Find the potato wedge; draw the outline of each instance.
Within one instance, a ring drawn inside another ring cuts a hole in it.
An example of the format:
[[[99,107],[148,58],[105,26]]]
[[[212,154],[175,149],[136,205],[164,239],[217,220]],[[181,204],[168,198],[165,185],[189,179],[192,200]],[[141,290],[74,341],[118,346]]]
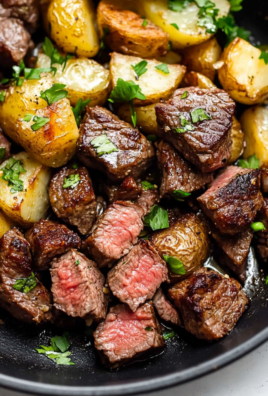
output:
[[[137,3],[137,9],[139,14],[146,17],[157,26],[158,26],[168,33],[174,49],[178,49],[193,45],[199,44],[209,39],[213,35],[206,32],[205,28],[197,26],[199,8],[193,1],[181,12],[177,12],[173,11],[168,8],[168,0],[139,0]],[[227,15],[230,8],[230,3],[226,0],[214,0],[217,9],[219,9],[219,17]],[[174,23],[178,25],[179,29],[178,31],[173,25]]]
[[[104,37],[105,44],[113,50],[127,55],[131,55],[149,58],[154,58],[163,55],[167,52],[169,37],[168,39],[168,34],[148,20],[146,20],[146,26],[143,26],[144,20],[137,14],[129,10],[125,9],[125,4],[122,9],[118,4],[118,2],[113,0],[101,0],[97,9],[97,18],[99,30],[102,37]],[[106,30],[107,34],[103,34]]]
[[[134,105],[143,105],[155,103],[162,99],[166,99],[170,97],[181,82],[186,71],[185,66],[179,65],[168,65],[169,74],[165,74],[155,68],[162,63],[155,60],[147,60],[148,63],[146,67],[147,69],[146,73],[139,77],[138,83],[135,77],[135,73],[132,66],[142,61],[142,58],[124,55],[116,53],[112,53],[111,57],[110,68],[112,87],[114,88],[117,83],[118,78],[121,78],[126,81],[132,81],[139,85],[143,94],[147,97],[145,100],[134,99]]]
[[[45,75],[39,80],[32,80],[24,81],[22,87],[12,86],[6,91],[5,100],[0,105],[0,125],[6,135],[22,146],[25,150],[31,154],[39,161],[45,165],[53,167],[58,167],[68,162],[75,153],[76,149],[76,144],[79,134],[75,119],[68,99],[63,99],[47,107],[47,101],[40,98],[40,92],[50,88],[53,84],[53,78],[49,75]],[[50,120],[47,124],[36,131],[31,130],[32,122],[22,121],[26,114],[31,114],[44,117],[48,117]]]
[[[254,154],[257,156],[260,161],[260,165],[267,167],[268,165],[268,108],[261,106],[256,106],[248,109],[244,112],[240,120],[245,139],[246,145],[243,156],[246,160],[250,156]]]
[[[234,100],[244,104],[251,105],[264,102],[268,95],[268,65],[265,64],[264,60],[260,60],[261,51],[243,39],[237,38],[236,37],[224,51],[220,59],[223,63],[221,68],[218,71],[218,76],[221,84]]]
[[[15,222],[13,220],[6,216],[2,210],[0,210],[0,238],[9,230],[15,225]]]
[[[65,53],[74,53],[82,57],[86,57],[90,58],[95,56],[99,50],[99,38],[95,26],[96,16],[92,0],[51,0],[47,14],[47,20],[50,27],[50,35],[57,45],[62,48]]]
[[[197,86],[204,89],[216,87],[216,85],[207,77],[202,74],[193,71],[191,72],[186,73],[180,85],[182,87],[186,87]]]
[[[25,152],[22,152],[13,156],[14,159],[21,161],[23,168],[27,171],[24,173],[20,173],[19,178],[23,183],[23,191],[12,193],[11,190],[12,186],[8,186],[8,182],[0,178],[0,189],[1,193],[0,198],[0,209],[16,223],[26,228],[30,227],[35,222],[39,220],[45,216],[49,206],[48,185],[50,181],[50,169],[37,161],[31,156]],[[6,160],[1,166],[1,170],[5,167],[9,160]]]
[[[221,57],[222,50],[215,37],[213,38],[203,43],[186,48],[183,51],[183,58],[182,63],[186,66],[188,71],[193,71],[198,72],[206,76],[213,82],[216,74],[216,71],[213,66]]]
[[[134,109],[137,115],[137,125],[140,130],[143,134],[156,134],[157,128],[157,124],[155,112],[155,104],[154,104],[146,106],[134,107]],[[119,118],[127,122],[132,123],[131,116],[130,107],[127,103],[119,108],[117,113]]]
[[[231,155],[228,161],[228,165],[232,164],[233,163],[243,154],[244,148],[244,134],[242,130],[240,122],[234,117],[233,118],[233,122],[231,130],[231,138],[232,142],[231,151]]]
[[[182,56],[179,54],[173,51],[168,51],[166,55],[155,58],[160,62],[168,64],[177,64],[181,63],[182,59]]]
[[[109,71],[95,61],[87,58],[74,58],[67,61],[65,68],[63,72],[63,66],[58,64],[52,65],[57,68],[57,72],[53,79],[57,83],[65,84],[69,94],[71,105],[75,106],[79,99],[81,98],[82,100],[91,99],[90,106],[103,105],[106,101],[109,95],[111,87],[110,86],[110,75]],[[45,68],[50,67],[50,58],[41,52],[38,56],[36,67],[39,68]]]

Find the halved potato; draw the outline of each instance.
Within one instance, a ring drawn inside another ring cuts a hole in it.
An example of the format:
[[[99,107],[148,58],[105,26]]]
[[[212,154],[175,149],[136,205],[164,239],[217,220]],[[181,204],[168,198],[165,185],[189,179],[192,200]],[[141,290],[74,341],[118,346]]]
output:
[[[142,61],[142,58],[124,55],[116,53],[112,53],[111,57],[110,68],[112,83],[112,87],[115,87],[119,78],[121,78],[126,81],[132,81],[139,85],[142,92],[146,97],[144,101],[137,99],[134,100],[134,104],[139,105],[143,105],[155,103],[162,99],[166,99],[170,97],[181,82],[186,71],[185,66],[179,65],[168,65],[169,74],[165,74],[155,68],[162,63],[155,60],[147,60],[148,63],[146,67],[147,69],[146,73],[140,76],[138,81],[136,80],[134,71],[132,66]]]
[[[37,161],[31,156],[25,152],[22,152],[13,156],[14,159],[21,161],[23,168],[27,171],[24,173],[20,173],[19,179],[23,181],[23,191],[11,193],[11,186],[8,186],[8,182],[4,180],[0,176],[0,207],[4,213],[12,219],[15,223],[27,228],[31,226],[35,222],[39,220],[45,216],[49,206],[48,185],[50,181],[50,169]],[[7,160],[1,165],[1,169],[6,166],[9,160]]]
[[[191,72],[186,73],[180,85],[182,87],[188,87],[195,86],[206,89],[216,87],[216,85],[207,77],[202,74],[193,71]]]
[[[182,56],[179,54],[173,51],[168,51],[166,55],[160,56],[156,58],[158,61],[163,63],[170,64],[177,64],[181,63],[182,59]]]
[[[203,43],[193,46],[184,49],[183,54],[183,59],[182,63],[187,66],[187,71],[193,71],[198,72],[206,76],[212,81],[214,81],[216,71],[213,66],[221,57],[222,50],[215,37]]]
[[[206,29],[197,25],[198,19],[198,13],[200,9],[194,2],[189,3],[182,12],[177,12],[173,11],[168,8],[168,0],[138,0],[136,6],[139,14],[147,18],[156,25],[163,29],[167,33],[168,33],[174,49],[178,49],[193,45],[202,43],[210,38],[213,34],[206,33]],[[215,6],[219,11],[219,17],[227,15],[230,8],[230,3],[226,0],[214,0]],[[179,31],[172,25],[174,23],[178,25]]]
[[[146,106],[134,107],[134,109],[137,115],[137,125],[140,130],[143,134],[156,134],[157,128],[157,124],[155,110],[155,106],[156,104]],[[132,123],[131,116],[130,107],[127,103],[119,108],[117,113],[119,118],[127,122]]]
[[[257,156],[260,161],[260,165],[267,167],[268,165],[268,108],[261,106],[256,106],[248,109],[244,112],[240,120],[245,137],[246,147],[243,156],[246,160],[250,156],[254,154]]]
[[[221,84],[233,99],[244,104],[251,105],[264,102],[264,101],[268,96],[268,65],[265,64],[264,60],[259,59],[261,54],[260,50],[241,38],[235,38],[224,51],[221,58],[222,66],[218,71],[218,76]]]
[[[97,18],[99,30],[101,35],[104,39],[105,43],[113,50],[127,55],[131,55],[149,58],[154,58],[160,55],[164,55],[167,51],[168,45],[168,34],[148,20],[144,21],[139,15],[125,8],[125,5],[120,6],[116,0],[102,0],[99,4],[97,10]],[[107,34],[104,33],[106,30]]]
[[[69,100],[65,98],[47,107],[47,101],[40,98],[40,93],[53,86],[53,81],[52,76],[48,74],[43,76],[40,80],[30,80],[24,81],[22,87],[12,86],[6,91],[5,100],[0,103],[0,126],[7,135],[21,146],[43,164],[48,166],[55,167],[61,166],[69,161],[75,153],[76,149],[76,144],[79,134],[75,119],[70,104]],[[22,121],[26,114],[31,114],[44,117],[48,117],[50,120],[47,124],[36,131],[31,130],[32,122]]]
[[[63,65],[57,64],[52,65],[57,68],[57,72],[53,79],[57,83],[65,84],[69,94],[69,100],[74,107],[80,98],[83,100],[91,99],[90,106],[103,105],[106,101],[110,92],[110,75],[109,71],[95,61],[87,58],[74,58],[67,61],[65,69],[63,71]],[[36,67],[39,68],[45,68],[50,67],[50,58],[41,52],[38,56]]]
[[[231,155],[228,161],[228,164],[231,164],[235,162],[242,154],[244,150],[244,134],[242,130],[240,122],[234,117],[233,118],[233,122],[231,130],[231,138],[232,142],[231,151]]]
[[[50,29],[50,35],[57,45],[62,48],[65,53],[74,53],[79,56],[92,58],[99,52],[99,40],[96,28],[95,27],[96,16],[94,6],[92,0],[52,0],[48,8],[47,19]]]
[[[0,210],[0,238],[9,230],[15,225],[15,222],[7,216],[4,214],[2,210]]]

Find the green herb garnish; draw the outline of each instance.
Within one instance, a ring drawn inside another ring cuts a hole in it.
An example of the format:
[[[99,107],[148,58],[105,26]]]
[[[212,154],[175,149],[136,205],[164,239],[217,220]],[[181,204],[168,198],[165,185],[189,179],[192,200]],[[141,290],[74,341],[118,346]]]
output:
[[[0,102],[4,102],[5,98],[5,96],[6,92],[4,91],[0,91]]]
[[[78,261],[77,259],[75,262],[75,265],[79,265],[80,263],[79,259]]]
[[[149,22],[145,19],[144,18],[142,25],[142,27],[146,27],[148,23]]]
[[[73,55],[71,54],[67,54],[65,57],[61,56],[57,49],[55,48],[50,39],[46,37],[42,48],[46,56],[47,55],[51,60],[51,66],[54,64],[58,64],[63,65],[62,71],[64,71],[66,67],[67,61],[73,57]]]
[[[168,9],[169,9],[176,12],[181,12],[193,1],[189,0],[168,0]]]
[[[179,26],[175,23],[171,23],[170,25],[172,26],[177,30],[179,30]]]
[[[74,108],[72,107],[73,114],[74,114],[77,125],[79,127],[81,120],[82,115],[85,110],[87,105],[92,101],[92,99],[88,99],[83,101],[81,98],[80,98]]]
[[[181,99],[183,99],[187,98],[189,94],[188,91],[186,91],[181,95]]]
[[[140,76],[144,74],[149,69],[146,69],[146,67],[148,63],[147,61],[143,60],[142,61],[138,63],[135,65],[131,65],[131,66],[135,72],[136,74],[136,79],[138,80]]]
[[[244,1],[242,0],[229,0],[231,8],[230,6],[230,12],[237,12],[241,10],[242,10],[242,5],[240,4]]]
[[[104,134],[102,135],[97,137],[92,140],[91,141],[92,146],[97,149],[97,152],[98,156],[104,155],[105,154],[109,154],[113,152],[117,152],[119,151],[118,149],[111,141],[107,136],[108,135]]]
[[[142,181],[141,184],[142,184],[142,188],[146,191],[152,189],[156,189],[156,186],[147,181]]]
[[[34,124],[31,125],[31,129],[34,131],[36,131],[43,127],[45,125],[49,122],[50,122],[50,118],[44,117],[36,116],[29,114],[25,114],[25,116],[23,119],[23,121],[30,122],[32,119],[34,123]]]
[[[264,51],[262,51],[260,56],[259,58],[260,60],[264,60],[264,62],[267,66],[268,62],[268,52]]]
[[[197,108],[197,109],[192,110],[190,114],[191,114],[191,118],[193,123],[201,122],[202,121],[206,120],[210,120],[213,118],[208,114],[201,108]]]
[[[5,147],[0,147],[0,160],[2,160],[3,159],[5,155],[6,149]]]
[[[38,68],[34,69],[26,68],[24,70],[24,75],[26,80],[37,80],[41,79],[41,73],[49,73],[53,72],[55,76],[57,69],[53,67],[54,68],[50,67],[52,68]]]
[[[148,331],[152,331],[154,329],[152,327],[148,326],[144,328],[146,329],[144,330]]]
[[[41,98],[47,101],[48,105],[50,105],[64,98],[68,95],[68,92],[67,91],[62,88],[65,88],[67,86],[63,84],[54,83],[53,86],[45,91],[41,91]]]
[[[251,224],[251,229],[252,227],[253,231],[259,232],[258,231],[266,230],[266,229],[263,223],[261,222],[255,222]]]
[[[23,278],[15,280],[17,281],[13,284],[12,288],[16,290],[23,293],[27,293],[32,290],[37,286],[37,281],[35,276],[33,272],[32,272],[30,276],[27,278]]]
[[[26,173],[27,171],[23,168],[22,163],[20,160],[16,160],[15,158],[10,158],[7,162],[5,166],[1,169],[3,172],[2,179],[6,181],[8,181],[8,186],[12,186],[12,187],[10,191],[13,195],[16,192],[23,191],[23,181],[19,179],[20,173]]]
[[[187,192],[180,190],[174,190],[172,194],[174,198],[178,201],[184,201],[185,198],[190,196],[191,194]]]
[[[265,281],[265,285],[268,285],[268,276],[266,276]]]
[[[150,227],[153,231],[161,229],[169,228],[168,212],[157,205],[154,205],[151,210],[149,214],[144,218],[144,223],[145,225]]]
[[[163,336],[164,340],[166,340],[174,337],[175,336],[175,332],[172,330],[166,330],[163,332]]]
[[[12,76],[13,80],[16,84],[17,86],[21,86],[23,84],[23,80],[20,76],[21,72],[25,69],[25,65],[23,59],[18,66],[14,66],[12,67],[13,71]]]
[[[156,69],[164,73],[165,74],[169,74],[169,70],[167,65],[166,63],[162,63],[162,64],[155,66]]]
[[[39,354],[43,354],[48,358],[54,361],[56,364],[61,365],[74,365],[74,364],[69,357],[71,354],[71,352],[68,352],[70,345],[68,338],[68,333],[65,332],[62,337],[57,336],[52,338],[51,341],[51,346],[46,346],[42,345],[41,344],[39,348],[36,348],[36,350]]]
[[[248,158],[248,160],[242,159],[239,160],[237,164],[238,164],[239,167],[251,169],[259,169],[260,165],[260,161],[255,154]]]
[[[80,181],[80,177],[79,174],[73,174],[68,177],[64,178],[63,188],[74,188],[78,185]]]
[[[183,263],[178,259],[174,257],[166,255],[163,255],[163,257],[167,264],[171,272],[178,275],[182,275],[186,274],[186,271]]]
[[[193,125],[181,114],[179,116],[181,123],[181,127],[176,128],[173,130],[177,133],[185,133],[189,131],[193,131],[195,129]]]

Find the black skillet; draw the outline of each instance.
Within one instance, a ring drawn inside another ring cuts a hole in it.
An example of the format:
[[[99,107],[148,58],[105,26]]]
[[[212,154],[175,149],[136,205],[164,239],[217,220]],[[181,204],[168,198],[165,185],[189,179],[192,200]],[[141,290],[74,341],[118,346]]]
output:
[[[268,339],[268,286],[264,286],[260,280],[261,285],[256,297],[252,301],[250,308],[244,315],[230,335],[216,343],[210,344],[201,343],[180,330],[176,338],[168,341],[166,349],[161,355],[150,360],[132,365],[113,372],[108,371],[100,365],[91,344],[91,337],[86,335],[83,328],[71,331],[72,344],[71,348],[74,366],[57,366],[45,357],[36,353],[34,349],[41,344],[48,345],[50,337],[57,334],[61,334],[63,330],[54,328],[38,329],[24,326],[3,312],[0,312],[0,317],[4,324],[0,324],[0,386],[6,387],[29,393],[67,396],[68,395],[122,395],[145,392],[167,387],[193,379],[217,369],[239,358]],[[240,25],[252,31],[255,38],[264,44],[268,44],[268,4],[266,0],[244,0],[244,10],[238,14],[236,19]]]

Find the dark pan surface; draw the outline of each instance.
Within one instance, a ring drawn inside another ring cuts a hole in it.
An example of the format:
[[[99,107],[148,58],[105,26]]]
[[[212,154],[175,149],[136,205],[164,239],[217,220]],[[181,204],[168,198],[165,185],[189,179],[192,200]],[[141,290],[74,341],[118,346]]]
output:
[[[110,373],[100,365],[91,344],[91,337],[86,335],[83,328],[70,331],[72,358],[76,366],[57,366],[51,361],[33,350],[41,344],[48,345],[51,337],[57,334],[61,335],[64,329],[27,327],[17,322],[0,310],[0,386],[4,386],[29,393],[59,395],[123,395],[141,392],[146,392],[181,383],[212,371],[238,358],[268,339],[268,286],[262,286],[264,282],[260,281],[258,296],[254,298],[249,309],[241,319],[231,334],[213,345],[199,342],[182,331],[180,331],[175,339],[167,341],[167,347],[161,355],[146,362],[142,362]],[[264,21],[264,13],[268,14],[268,4],[266,0],[255,0],[253,5],[252,0],[245,1],[244,10],[237,18],[238,23],[252,31],[256,40],[264,44],[268,44],[268,21]]]

